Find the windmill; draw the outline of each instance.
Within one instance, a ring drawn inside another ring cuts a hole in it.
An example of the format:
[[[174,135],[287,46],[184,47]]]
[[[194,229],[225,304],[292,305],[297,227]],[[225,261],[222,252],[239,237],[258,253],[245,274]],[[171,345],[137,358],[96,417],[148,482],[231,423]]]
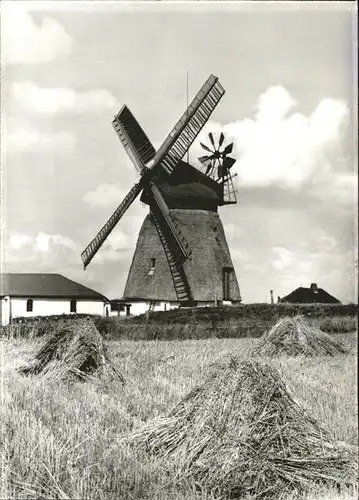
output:
[[[141,306],[153,303],[172,303],[183,306],[214,302],[220,300],[240,301],[240,293],[222,224],[218,215],[218,206],[232,202],[228,193],[233,187],[230,171],[232,159],[228,159],[229,148],[227,152],[208,151],[220,162],[217,166],[217,179],[213,173],[200,171],[182,159],[202,129],[225,92],[217,77],[211,75],[202,87],[185,112],[157,151],[127,106],[123,106],[112,122],[115,131],[140,175],[140,179],[132,188],[110,218],[82,253],[81,257],[86,268],[116,225],[139,195],[142,202],[149,206],[149,212],[141,227],[125,288],[124,299],[140,305],[137,310],[142,313]],[[215,158],[209,158],[207,162],[201,162],[207,167]],[[224,138],[222,133],[219,141],[221,147]]]

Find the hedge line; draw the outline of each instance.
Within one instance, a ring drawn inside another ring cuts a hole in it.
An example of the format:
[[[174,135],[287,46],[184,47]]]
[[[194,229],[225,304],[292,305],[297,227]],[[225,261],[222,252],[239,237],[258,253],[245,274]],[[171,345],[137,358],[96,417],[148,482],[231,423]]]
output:
[[[176,323],[186,323],[190,320],[202,322],[214,321],[219,322],[239,319],[244,320],[259,319],[263,321],[273,321],[285,316],[294,316],[298,314],[314,318],[329,317],[358,316],[358,304],[350,304],[346,305],[338,304],[270,304],[262,303],[260,304],[250,304],[234,306],[209,307],[186,309],[178,309],[162,312],[151,312],[149,321],[155,323],[159,323],[163,324],[175,322]],[[142,315],[126,319],[132,323],[143,323],[146,317]]]

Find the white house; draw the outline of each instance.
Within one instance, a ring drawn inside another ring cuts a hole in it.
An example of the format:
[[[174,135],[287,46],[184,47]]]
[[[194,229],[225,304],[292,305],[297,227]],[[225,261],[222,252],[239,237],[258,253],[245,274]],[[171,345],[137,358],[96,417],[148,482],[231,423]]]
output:
[[[129,300],[123,299],[114,299],[106,304],[106,316],[127,316],[131,315],[133,316],[140,315],[145,313],[149,310],[154,311],[164,311],[176,308],[178,308],[180,304],[176,302],[155,301],[136,299]]]
[[[0,313],[0,325],[7,325],[13,318],[68,314],[83,314],[104,315],[105,311],[105,304],[109,300],[99,293],[91,289],[69,279],[59,274],[21,273],[9,273],[0,275],[0,298],[1,302]]]
[[[173,301],[169,301],[134,299],[131,300],[122,298],[123,299],[114,299],[105,305],[105,312],[107,316],[135,316],[144,314],[148,311],[158,312],[159,311],[166,311],[179,308],[181,303]],[[215,297],[215,300],[211,302],[207,302],[197,303],[197,307],[212,307],[217,304]],[[231,301],[222,301],[221,305],[231,305]]]

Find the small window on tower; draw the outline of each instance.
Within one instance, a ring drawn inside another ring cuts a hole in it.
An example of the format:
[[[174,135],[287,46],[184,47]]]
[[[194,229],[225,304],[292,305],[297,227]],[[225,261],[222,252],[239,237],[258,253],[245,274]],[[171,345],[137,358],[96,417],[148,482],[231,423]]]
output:
[[[156,260],[155,258],[151,258],[151,264],[150,269],[148,273],[148,275],[153,275],[154,273]]]
[[[26,307],[26,311],[28,312],[32,312],[33,310],[33,301],[32,299],[28,299],[27,302]]]

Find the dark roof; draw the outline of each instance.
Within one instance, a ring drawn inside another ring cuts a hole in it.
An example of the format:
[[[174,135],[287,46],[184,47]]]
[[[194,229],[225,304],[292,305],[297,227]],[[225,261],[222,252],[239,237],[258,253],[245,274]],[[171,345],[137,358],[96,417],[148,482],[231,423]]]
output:
[[[116,298],[114,299],[110,299],[106,302],[109,303],[119,303],[123,304],[127,305],[126,304],[130,305],[129,301],[123,298]]]
[[[300,287],[296,289],[292,292],[286,296],[280,299],[280,302],[299,303],[323,303],[340,303],[340,301],[321,288],[312,285],[310,288]]]
[[[190,183],[175,185],[169,185],[163,184],[160,188],[163,195],[170,209],[179,208],[189,208],[216,211],[220,202],[220,196],[211,188],[199,182]]]
[[[99,300],[107,300],[105,296],[85,286],[71,280],[59,274],[46,273],[9,273],[0,275],[0,296],[8,295],[14,297],[43,297],[84,299]]]
[[[218,183],[201,172],[187,162],[180,161],[170,177],[163,170],[156,175],[156,183],[160,190],[170,209],[179,208],[198,209],[205,210],[216,211],[221,201],[222,189]],[[141,202],[150,203],[145,189],[141,198]]]

